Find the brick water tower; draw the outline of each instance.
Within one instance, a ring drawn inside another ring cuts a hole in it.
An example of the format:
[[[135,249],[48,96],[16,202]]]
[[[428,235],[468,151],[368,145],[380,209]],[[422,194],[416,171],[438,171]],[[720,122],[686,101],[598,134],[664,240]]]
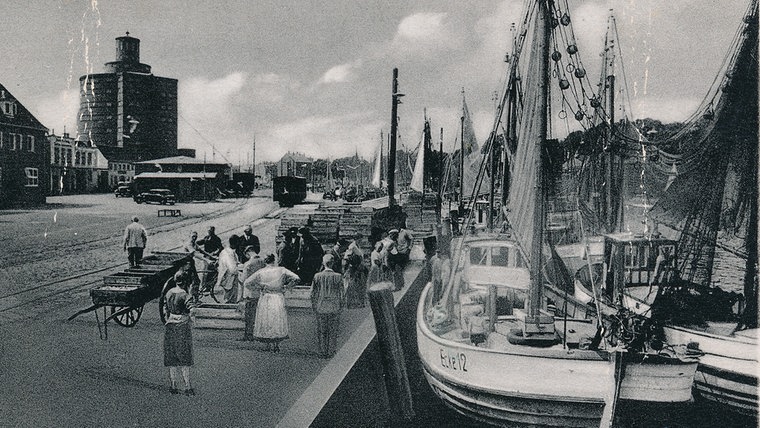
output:
[[[105,153],[124,150],[125,157],[144,160],[177,155],[177,79],[153,76],[150,65],[140,63],[140,40],[127,34],[116,38],[116,60],[105,64],[105,72],[80,76],[80,105],[78,127],[78,138],[85,141],[90,140]]]

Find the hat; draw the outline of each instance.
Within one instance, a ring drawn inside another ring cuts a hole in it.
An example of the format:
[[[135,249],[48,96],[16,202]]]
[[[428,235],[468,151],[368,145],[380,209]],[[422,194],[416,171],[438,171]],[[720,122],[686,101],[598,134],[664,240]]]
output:
[[[306,234],[310,233],[310,229],[309,228],[304,226],[304,227],[299,228],[298,231],[299,232],[303,234],[306,233]]]
[[[253,245],[249,245],[245,247],[244,252],[245,253],[249,253],[247,252],[252,251],[256,253],[255,248]]]
[[[392,234],[396,233],[397,235],[399,232],[399,230],[397,229],[391,229],[388,233],[389,235]]]
[[[176,285],[184,285],[186,281],[186,276],[184,271],[182,270],[178,270],[174,275],[173,279],[174,279]]]
[[[322,263],[326,265],[327,264],[332,262],[334,258],[332,254],[325,254],[322,259]]]

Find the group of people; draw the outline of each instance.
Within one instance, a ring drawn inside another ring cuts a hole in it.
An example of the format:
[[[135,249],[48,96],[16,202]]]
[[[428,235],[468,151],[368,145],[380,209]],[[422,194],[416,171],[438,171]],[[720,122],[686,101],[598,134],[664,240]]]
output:
[[[253,340],[265,343],[267,351],[278,352],[282,341],[290,337],[284,293],[295,285],[311,285],[310,297],[316,320],[319,354],[324,357],[331,357],[336,351],[340,315],[344,308],[361,308],[366,306],[368,286],[378,282],[389,282],[394,284],[396,290],[403,288],[403,269],[408,262],[413,240],[411,233],[403,228],[390,230],[374,245],[367,268],[360,242],[365,236],[359,232],[350,240],[340,239],[326,253],[317,238],[312,235],[308,227],[291,228],[284,233],[284,238],[277,248],[277,256],[270,254],[262,258],[260,242],[250,226],[245,227],[243,234],[229,236],[226,247],[212,225],[202,239],[193,231],[184,246],[185,251],[194,253],[193,262],[179,270],[165,285],[163,303],[166,315],[164,342],[164,364],[170,369],[171,393],[195,394],[190,382],[189,367],[193,365],[192,332],[189,310],[197,304],[198,290],[202,282],[211,283],[224,290],[224,301],[228,303],[245,303],[245,340]],[[135,217],[125,231],[124,248],[129,252],[130,265],[139,265],[148,235]],[[198,271],[205,272],[205,282],[199,278]],[[185,388],[178,389],[181,382]]]

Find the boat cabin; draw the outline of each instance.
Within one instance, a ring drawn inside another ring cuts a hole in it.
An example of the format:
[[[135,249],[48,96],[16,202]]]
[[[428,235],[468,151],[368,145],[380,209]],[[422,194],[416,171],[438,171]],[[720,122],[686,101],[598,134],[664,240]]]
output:
[[[488,239],[472,240],[465,242],[463,249],[464,253],[464,263],[462,275],[462,280],[466,285],[468,292],[485,298],[488,293],[488,287],[492,285],[496,287],[497,299],[497,311],[500,315],[511,314],[514,308],[524,308],[528,290],[530,285],[530,276],[527,264],[517,244],[513,241],[501,238],[497,239]]]
[[[605,234],[604,247],[604,260],[608,265],[606,282],[608,295],[621,296],[623,288],[660,285],[669,281],[676,269],[676,241],[656,235],[646,236],[629,233]]]

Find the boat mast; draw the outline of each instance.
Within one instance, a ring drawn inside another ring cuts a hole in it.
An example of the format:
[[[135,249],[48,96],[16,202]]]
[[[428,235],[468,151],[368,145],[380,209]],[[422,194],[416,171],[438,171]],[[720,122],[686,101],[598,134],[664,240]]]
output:
[[[462,88],[462,95],[463,99],[462,114],[460,118],[460,154],[459,177],[459,206],[463,206],[464,178],[464,159],[465,155],[464,132],[464,88]],[[460,211],[459,216],[463,215]]]
[[[379,163],[380,167],[379,168],[379,186],[378,186],[381,190],[384,176],[383,173],[383,155],[385,142],[384,141],[383,132],[381,129],[380,134],[380,143],[379,158],[380,156]]]
[[[396,206],[395,193],[395,178],[396,156],[397,122],[397,107],[400,102],[400,97],[404,95],[398,93],[398,68],[393,68],[392,95],[392,112],[390,136],[389,156],[388,163],[388,200],[389,206]]]
[[[547,0],[539,0],[538,14],[536,18],[535,43],[538,45],[535,50],[539,55],[538,66],[535,73],[539,78],[539,94],[535,112],[530,113],[537,115],[538,139],[533,142],[535,179],[533,230],[531,249],[531,263],[530,276],[531,282],[528,311],[525,324],[527,329],[529,322],[538,324],[543,297],[543,290],[542,277],[543,271],[542,256],[545,215],[545,176],[543,168],[545,164],[544,145],[547,138],[548,123],[547,119],[549,92],[549,80],[550,72],[549,61],[551,48],[549,27],[550,15]]]

